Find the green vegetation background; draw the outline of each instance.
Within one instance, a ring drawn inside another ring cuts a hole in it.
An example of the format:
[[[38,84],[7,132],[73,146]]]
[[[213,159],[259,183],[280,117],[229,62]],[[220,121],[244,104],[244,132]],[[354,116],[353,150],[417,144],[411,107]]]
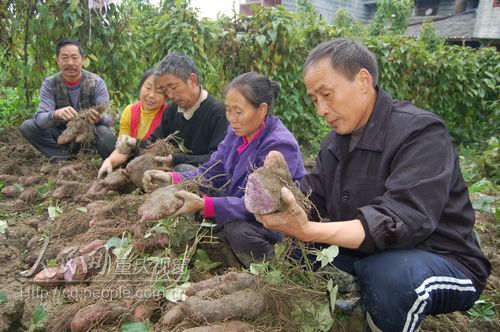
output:
[[[181,51],[193,57],[201,72],[204,86],[212,93],[221,97],[225,84],[241,73],[252,70],[258,71],[281,83],[281,95],[273,110],[294,133],[305,150],[316,151],[319,141],[329,129],[316,114],[312,104],[306,95],[302,77],[302,66],[309,51],[317,44],[335,37],[345,36],[357,39],[366,44],[377,56],[380,68],[380,85],[397,99],[408,100],[425,109],[435,112],[445,120],[456,144],[465,148],[468,156],[480,159],[484,148],[493,151],[482,169],[472,168],[470,178],[476,182],[487,176],[493,186],[498,185],[498,166],[490,165],[490,161],[498,161],[498,144],[500,97],[500,53],[493,48],[472,49],[468,47],[446,46],[436,34],[431,24],[426,24],[420,39],[413,39],[400,35],[405,31],[412,6],[412,0],[391,1],[379,0],[374,20],[368,27],[352,19],[343,11],[338,12],[332,24],[322,21],[307,0],[301,0],[298,13],[292,13],[283,8],[255,8],[255,16],[247,18],[221,16],[215,21],[200,19],[188,0],[162,0],[160,6],[153,6],[143,0],[124,0],[118,8],[115,4],[99,9],[88,9],[88,0],[71,0],[21,1],[7,0],[0,3],[0,126],[15,126],[33,115],[37,107],[38,94],[43,78],[58,71],[54,56],[55,43],[64,38],[73,38],[81,42],[87,54],[86,68],[101,75],[107,83],[117,115],[128,104],[137,98],[137,85],[143,70],[153,66],[168,52]]]

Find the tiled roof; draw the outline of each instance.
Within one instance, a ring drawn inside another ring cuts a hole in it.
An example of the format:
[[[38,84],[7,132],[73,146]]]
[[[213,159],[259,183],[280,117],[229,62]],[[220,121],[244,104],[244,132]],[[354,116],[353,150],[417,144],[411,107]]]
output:
[[[433,21],[434,26],[438,35],[449,39],[464,39],[473,37],[474,28],[476,19],[476,10],[471,10],[457,15],[450,16],[445,18],[440,17]],[[406,32],[406,35],[413,37],[419,36],[420,29],[422,26],[423,22],[421,22],[416,24],[409,26]]]

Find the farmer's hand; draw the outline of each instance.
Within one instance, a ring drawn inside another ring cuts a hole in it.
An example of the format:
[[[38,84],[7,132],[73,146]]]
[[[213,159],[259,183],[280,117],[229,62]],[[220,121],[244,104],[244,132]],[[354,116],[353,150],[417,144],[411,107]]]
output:
[[[53,116],[55,120],[59,121],[66,122],[74,118],[78,115],[77,111],[72,107],[71,106],[67,106],[54,111]]]
[[[103,163],[98,172],[98,178],[101,179],[105,178],[105,177],[113,171],[113,167],[111,163],[112,162],[108,160],[110,159],[106,159]]]
[[[94,109],[89,109],[89,118],[94,125],[100,121],[102,117],[98,111]]]
[[[137,139],[127,135],[121,135],[117,140],[116,144],[116,148],[118,152],[122,154],[129,155],[135,150],[138,144],[138,143]]]
[[[305,212],[297,203],[291,191],[287,187],[282,187],[281,192],[281,197],[286,206],[286,211],[263,215],[255,215],[256,219],[263,224],[265,228],[271,229],[300,239],[304,239],[305,230],[309,222]]]
[[[160,187],[168,186],[168,185],[172,184],[172,177],[170,173],[159,170],[149,170],[144,173],[143,178],[143,184],[145,192],[151,192],[155,190]]]
[[[170,156],[163,157],[159,156],[155,156],[154,159],[155,165],[161,169],[166,170],[170,169],[172,166],[172,154],[168,155]]]
[[[175,212],[174,216],[187,215],[195,213],[204,209],[205,204],[204,199],[195,194],[182,190],[175,193],[175,196],[183,201],[183,205]]]

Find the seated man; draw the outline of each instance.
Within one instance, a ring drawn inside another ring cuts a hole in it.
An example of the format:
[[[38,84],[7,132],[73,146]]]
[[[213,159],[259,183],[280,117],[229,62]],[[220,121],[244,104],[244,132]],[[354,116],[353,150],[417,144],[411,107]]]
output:
[[[82,64],[84,60],[84,52],[79,43],[69,40],[63,40],[56,45],[56,61],[61,71],[45,79],[41,88],[39,107],[34,119],[25,120],[20,127],[21,134],[37,149],[53,162],[58,162],[70,158],[75,151],[70,151],[69,145],[61,145],[56,141],[66,127],[66,123],[77,116],[79,110],[109,103],[109,95],[104,80],[97,75],[82,69]],[[117,138],[113,129],[113,119],[111,115],[102,116],[96,111],[92,111],[92,120],[95,128],[96,138],[96,149],[104,160],[113,150]]]
[[[136,147],[142,148],[158,139],[165,138],[174,133],[181,140],[183,145],[189,152],[185,153],[178,153],[168,156],[163,160],[165,167],[175,167],[175,171],[183,171],[193,169],[209,160],[212,153],[216,151],[219,144],[225,136],[228,124],[225,115],[225,108],[223,104],[212,96],[201,86],[198,71],[192,60],[184,54],[172,53],[164,57],[156,68],[157,84],[172,102],[163,113],[161,122],[148,139],[140,142],[135,138],[125,135],[120,136],[117,142],[117,150],[122,154],[129,155],[137,152]],[[172,144],[178,144],[175,140]]]
[[[304,78],[308,94],[314,103],[318,112],[333,129],[322,142],[320,151],[311,174],[305,176],[301,183],[305,192],[311,192],[310,198],[321,215],[312,217],[323,222],[312,222],[295,201],[290,191],[284,187],[280,193],[288,208],[285,212],[256,216],[266,227],[309,242],[339,245],[341,254],[332,262],[335,266],[357,277],[368,325],[374,331],[417,331],[425,315],[467,310],[475,304],[485,286],[491,267],[479,247],[473,231],[475,219],[467,188],[460,171],[459,160],[444,122],[436,115],[418,108],[407,102],[396,101],[377,85],[378,69],[374,55],[363,45],[348,39],[336,39],[319,45],[309,54],[304,67]]]

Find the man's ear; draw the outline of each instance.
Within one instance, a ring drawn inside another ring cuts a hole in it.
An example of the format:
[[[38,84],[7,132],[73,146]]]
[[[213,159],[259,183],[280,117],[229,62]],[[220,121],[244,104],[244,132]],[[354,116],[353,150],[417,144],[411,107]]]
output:
[[[366,93],[372,88],[372,77],[368,70],[364,68],[362,68],[358,73],[356,78],[359,80],[363,92]]]
[[[192,82],[193,86],[197,86],[198,84],[198,76],[196,74],[192,73],[188,76],[188,81]]]

